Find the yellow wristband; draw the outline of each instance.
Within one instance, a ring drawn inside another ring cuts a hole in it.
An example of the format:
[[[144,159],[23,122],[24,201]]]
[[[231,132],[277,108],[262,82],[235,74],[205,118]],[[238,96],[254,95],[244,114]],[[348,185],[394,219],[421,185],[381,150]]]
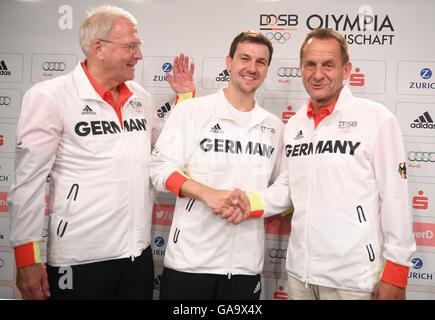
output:
[[[247,193],[247,196],[249,200],[251,208],[251,213],[249,217],[247,218],[260,218],[264,213],[264,203],[259,193],[253,192],[255,193]]]
[[[176,99],[175,104],[176,105],[181,102],[185,100],[187,100],[195,97],[195,91],[197,90],[192,91],[194,92],[181,93],[176,95]]]

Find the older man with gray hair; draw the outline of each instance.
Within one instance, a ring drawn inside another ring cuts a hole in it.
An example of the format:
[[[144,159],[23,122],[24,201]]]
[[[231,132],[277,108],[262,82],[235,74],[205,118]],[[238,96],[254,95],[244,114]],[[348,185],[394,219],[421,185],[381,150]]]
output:
[[[306,35],[300,48],[300,66],[303,84],[310,98],[288,122],[283,133],[285,160],[288,170],[280,175],[274,184],[265,190],[245,194],[237,189],[233,197],[244,209],[244,215],[223,212],[221,216],[236,223],[248,218],[264,218],[281,212],[291,206],[295,207],[291,222],[291,232],[287,249],[286,268],[288,275],[288,300],[365,299],[405,299],[409,269],[412,265],[411,259],[416,247],[412,231],[412,216],[409,210],[407,180],[403,172],[406,157],[400,127],[396,118],[386,106],[374,101],[354,96],[344,81],[348,78],[352,69],[347,42],[342,35],[332,29],[316,29]]]
[[[70,74],[36,84],[25,94],[17,130],[17,143],[15,181],[9,193],[8,202],[11,215],[10,241],[14,248],[17,268],[17,286],[25,299],[152,299],[154,271],[150,244],[150,233],[153,202],[147,164],[152,147],[165,121],[158,117],[153,99],[140,85],[132,81],[137,63],[143,58],[141,50],[142,42],[138,32],[136,18],[118,7],[102,6],[90,11],[80,28],[80,44],[86,57]],[[174,76],[168,75],[169,81],[179,100],[194,95],[193,64],[189,68],[188,57],[182,54],[174,60]],[[47,248],[47,268],[42,267],[39,249],[44,220],[46,176],[50,177],[49,206],[49,222]]]

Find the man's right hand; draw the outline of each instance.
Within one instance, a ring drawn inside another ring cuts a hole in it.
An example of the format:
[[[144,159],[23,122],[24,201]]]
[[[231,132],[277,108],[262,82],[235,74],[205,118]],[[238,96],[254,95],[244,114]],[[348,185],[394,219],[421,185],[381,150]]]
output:
[[[16,284],[21,293],[24,300],[42,300],[46,299],[50,297],[48,278],[46,271],[40,263],[22,267],[17,269],[17,275]]]

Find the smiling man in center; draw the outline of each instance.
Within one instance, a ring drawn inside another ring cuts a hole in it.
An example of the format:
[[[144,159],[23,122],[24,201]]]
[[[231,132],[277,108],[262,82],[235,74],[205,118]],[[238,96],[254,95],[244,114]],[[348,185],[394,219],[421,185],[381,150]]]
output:
[[[247,31],[238,35],[232,42],[225,64],[231,73],[228,86],[214,94],[183,102],[183,111],[174,110],[156,145],[150,165],[151,179],[157,190],[173,192],[177,197],[173,220],[166,250],[161,286],[160,299],[259,299],[261,291],[260,275],[263,269],[264,243],[264,223],[257,218],[240,225],[230,225],[213,213],[213,209],[219,209],[232,206],[229,190],[239,187],[245,190],[256,190],[272,183],[281,170],[282,138],[283,126],[280,119],[260,107],[255,98],[255,93],[266,77],[273,50],[270,41],[259,32]]]

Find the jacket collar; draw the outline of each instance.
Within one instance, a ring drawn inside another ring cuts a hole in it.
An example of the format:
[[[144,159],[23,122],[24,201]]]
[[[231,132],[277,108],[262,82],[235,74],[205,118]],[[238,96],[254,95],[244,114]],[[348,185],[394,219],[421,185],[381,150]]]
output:
[[[353,99],[353,95],[351,91],[348,86],[349,85],[344,85],[340,92],[338,99],[332,112],[332,114],[334,114],[340,112],[344,109],[349,100],[349,99]],[[308,111],[308,107],[311,101],[310,97],[304,104],[303,106],[297,113],[298,116],[302,116],[308,119],[307,113]]]
[[[222,107],[226,104],[230,104],[231,105],[225,96],[222,87],[217,93],[217,98],[215,107],[218,118],[227,120],[234,121],[233,117],[227,108]],[[249,126],[251,128],[261,123],[269,116],[268,112],[258,105],[257,101],[254,97],[255,103],[254,109],[250,111],[252,115]]]
[[[78,89],[78,93],[80,98],[84,100],[93,100],[104,101],[100,94],[104,93],[102,88],[100,93],[97,90],[91,82],[82,66],[82,62],[79,62],[75,68],[73,72],[73,77]],[[131,90],[126,83],[122,83],[122,88],[126,94],[130,97],[132,96]]]
[[[75,68],[73,72],[73,78],[75,82],[78,89],[78,93],[80,98],[84,100],[96,100],[103,101],[103,100],[94,88],[88,78],[83,69],[81,63],[83,62],[79,62]]]

